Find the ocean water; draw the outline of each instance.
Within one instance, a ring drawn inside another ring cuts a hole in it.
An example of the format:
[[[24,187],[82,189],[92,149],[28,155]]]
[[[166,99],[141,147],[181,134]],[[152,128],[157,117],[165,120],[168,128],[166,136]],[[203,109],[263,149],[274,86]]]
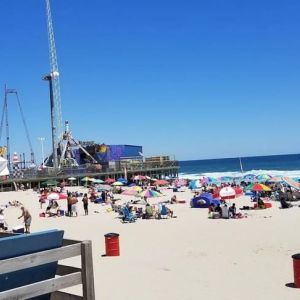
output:
[[[239,177],[248,174],[253,174],[257,175],[264,174],[268,174],[272,176],[279,176],[300,177],[300,154],[290,154],[288,155],[256,156],[257,157],[241,157],[241,164],[240,166],[240,159],[236,158],[214,159],[202,160],[180,161],[179,177],[183,178],[196,179],[206,176],[216,177],[229,176]],[[243,172],[241,172],[241,166],[242,165]]]

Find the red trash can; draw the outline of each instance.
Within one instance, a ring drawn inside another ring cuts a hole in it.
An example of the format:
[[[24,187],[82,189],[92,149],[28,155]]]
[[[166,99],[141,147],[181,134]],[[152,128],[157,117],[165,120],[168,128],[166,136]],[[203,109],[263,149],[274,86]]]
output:
[[[105,239],[106,255],[107,256],[118,256],[120,255],[119,242],[119,234],[115,233],[109,233],[104,235]]]
[[[300,253],[292,255],[293,261],[294,278],[294,287],[296,288],[300,288]]]

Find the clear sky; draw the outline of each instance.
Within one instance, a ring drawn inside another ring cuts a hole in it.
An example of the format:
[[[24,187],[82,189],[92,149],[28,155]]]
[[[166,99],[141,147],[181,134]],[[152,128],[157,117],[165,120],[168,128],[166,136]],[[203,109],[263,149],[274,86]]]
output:
[[[126,0],[105,1],[99,0],[52,0],[52,10],[60,74],[63,120],[69,120],[73,134],[78,139],[110,144],[126,144],[143,145],[145,155],[160,154],[173,154],[179,159],[199,159],[291,153],[299,153],[300,145],[299,128],[300,104],[300,1],[258,0],[214,0],[210,1],[188,0]],[[47,153],[51,147],[49,90],[47,83],[40,79],[50,71],[49,63],[45,7],[44,0],[0,0],[1,45],[0,50],[0,82],[2,86],[1,101],[4,97],[4,85],[18,89],[36,157],[41,160],[41,145],[36,138],[45,136]],[[10,138],[12,151],[28,152],[28,147],[14,96],[9,97]],[[5,143],[3,130],[1,144]]]

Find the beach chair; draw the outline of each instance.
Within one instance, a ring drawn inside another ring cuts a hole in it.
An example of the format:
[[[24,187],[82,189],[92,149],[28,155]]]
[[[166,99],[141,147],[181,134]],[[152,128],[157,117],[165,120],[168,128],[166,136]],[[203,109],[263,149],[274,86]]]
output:
[[[22,234],[0,235],[0,261],[37,252],[49,250],[61,247],[63,243],[63,237],[64,231],[60,230],[52,230],[41,232],[33,233],[29,235]],[[58,261],[49,263],[9,273],[0,274],[0,293],[9,290],[41,281],[54,278],[56,273]],[[36,300],[46,300],[50,299],[50,294],[47,294],[34,298]]]
[[[126,222],[135,222],[137,218],[135,215],[130,212],[127,206],[126,205],[123,209],[122,213],[123,213],[122,221],[125,223]]]

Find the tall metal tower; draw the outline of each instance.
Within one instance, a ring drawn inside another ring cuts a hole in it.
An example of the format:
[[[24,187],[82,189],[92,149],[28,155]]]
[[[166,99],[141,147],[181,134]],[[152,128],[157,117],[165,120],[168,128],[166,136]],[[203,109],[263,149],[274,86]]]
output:
[[[62,137],[63,133],[63,126],[61,108],[60,86],[59,77],[59,71],[58,67],[56,51],[54,34],[52,20],[51,9],[50,4],[50,0],[46,0],[47,26],[48,32],[49,52],[50,66],[52,77],[53,98],[54,120],[55,131],[54,132],[54,139],[55,149],[59,148],[58,147],[59,141]]]

